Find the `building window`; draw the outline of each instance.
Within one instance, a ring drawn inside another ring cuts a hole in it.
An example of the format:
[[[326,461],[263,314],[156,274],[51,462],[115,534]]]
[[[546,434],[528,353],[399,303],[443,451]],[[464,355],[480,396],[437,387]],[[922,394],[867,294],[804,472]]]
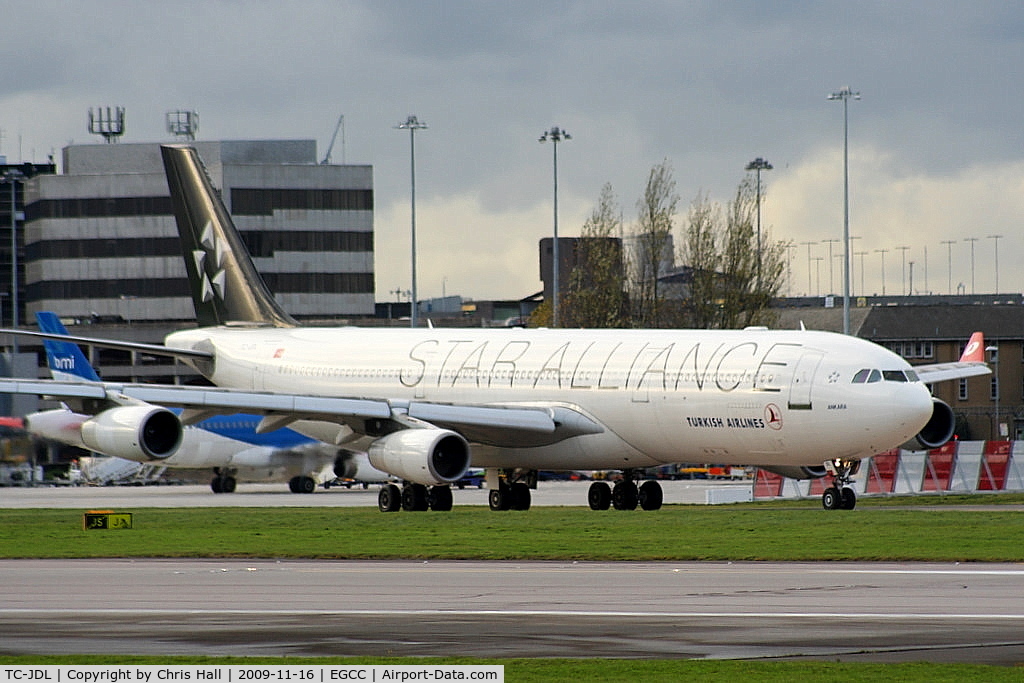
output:
[[[966,378],[960,378],[959,381],[959,392],[958,396],[959,400],[964,401],[968,400],[968,384]]]
[[[997,376],[994,373],[991,377],[990,386],[990,399],[995,401],[999,399],[999,381]]]
[[[906,359],[929,359],[934,358],[934,343],[931,341],[904,341],[902,342],[891,342],[886,345],[890,350]]]

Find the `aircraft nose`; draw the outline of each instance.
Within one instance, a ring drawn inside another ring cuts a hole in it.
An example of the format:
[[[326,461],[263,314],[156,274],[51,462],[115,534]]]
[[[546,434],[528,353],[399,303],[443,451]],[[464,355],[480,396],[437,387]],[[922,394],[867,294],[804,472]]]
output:
[[[919,383],[905,385],[897,404],[899,412],[908,425],[916,425],[918,429],[923,428],[931,418],[934,410],[934,400],[926,386]]]

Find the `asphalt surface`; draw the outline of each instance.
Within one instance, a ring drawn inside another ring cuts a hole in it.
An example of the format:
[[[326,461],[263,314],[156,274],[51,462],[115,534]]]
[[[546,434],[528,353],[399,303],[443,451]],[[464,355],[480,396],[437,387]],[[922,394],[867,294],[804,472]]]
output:
[[[110,653],[115,654],[464,656],[826,659],[832,661],[956,661],[1011,665],[1024,663],[1024,566],[1001,564],[762,563],[632,563],[177,560],[0,560],[0,654]],[[302,496],[272,485],[241,486],[236,494],[214,495],[206,487],[162,487],[99,489],[0,489],[0,507],[136,507],[182,505],[376,505],[376,490],[333,490]],[[534,503],[583,505],[586,484],[555,482],[542,484]],[[702,490],[666,487],[666,500],[704,499]],[[456,504],[486,504],[486,491],[455,491]]]
[[[312,494],[295,494],[290,492],[286,483],[239,483],[236,492],[228,494],[215,494],[206,485],[188,485],[38,487],[0,488],[0,508],[56,508],[161,507],[232,506],[248,507],[376,506],[379,487],[374,484],[365,489],[358,485],[348,489],[343,487],[319,488]],[[678,503],[705,504],[710,496],[743,496],[751,491],[751,481],[719,482],[704,480],[662,482],[666,504]],[[544,481],[532,494],[532,505],[587,506],[588,481]],[[454,505],[488,505],[488,489],[470,487],[461,490],[453,487]]]

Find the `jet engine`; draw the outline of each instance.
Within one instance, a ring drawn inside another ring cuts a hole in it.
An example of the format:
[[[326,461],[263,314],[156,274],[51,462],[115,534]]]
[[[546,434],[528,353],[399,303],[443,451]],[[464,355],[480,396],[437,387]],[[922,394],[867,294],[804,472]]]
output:
[[[803,480],[804,479],[815,479],[823,477],[827,474],[825,466],[789,466],[781,465],[779,466],[760,466],[761,469],[780,475],[787,478]]]
[[[407,429],[392,433],[373,442],[368,449],[369,461],[374,467],[411,482],[426,485],[438,485],[449,484],[458,480],[463,476],[470,464],[470,450],[467,441],[457,433],[447,430],[430,428],[426,429]]]
[[[375,468],[370,464],[367,454],[360,452],[340,450],[334,460],[333,471],[334,475],[341,479],[349,479],[361,482],[385,482],[394,478],[389,474]]]
[[[952,438],[955,430],[955,416],[951,407],[943,401],[933,398],[933,413],[925,427],[913,438],[900,447],[906,450],[926,450],[940,447]]]
[[[183,431],[179,420],[175,414],[164,408],[148,405],[112,407],[81,423],[81,440],[85,447],[100,453],[140,462],[164,459],[175,454],[182,443]]]

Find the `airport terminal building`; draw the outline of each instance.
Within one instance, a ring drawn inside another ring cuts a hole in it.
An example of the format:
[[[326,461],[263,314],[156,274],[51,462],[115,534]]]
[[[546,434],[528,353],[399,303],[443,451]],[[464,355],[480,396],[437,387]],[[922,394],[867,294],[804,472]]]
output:
[[[194,314],[158,143],[73,145],[63,149],[62,175],[39,175],[26,182],[24,195],[23,258],[23,315],[29,320],[36,311],[52,310],[65,319],[130,323],[194,321]],[[336,319],[374,315],[373,177],[370,165],[318,164],[315,140],[263,140],[259,141],[198,141],[193,143],[240,230],[260,272],[285,309],[296,318]]]

